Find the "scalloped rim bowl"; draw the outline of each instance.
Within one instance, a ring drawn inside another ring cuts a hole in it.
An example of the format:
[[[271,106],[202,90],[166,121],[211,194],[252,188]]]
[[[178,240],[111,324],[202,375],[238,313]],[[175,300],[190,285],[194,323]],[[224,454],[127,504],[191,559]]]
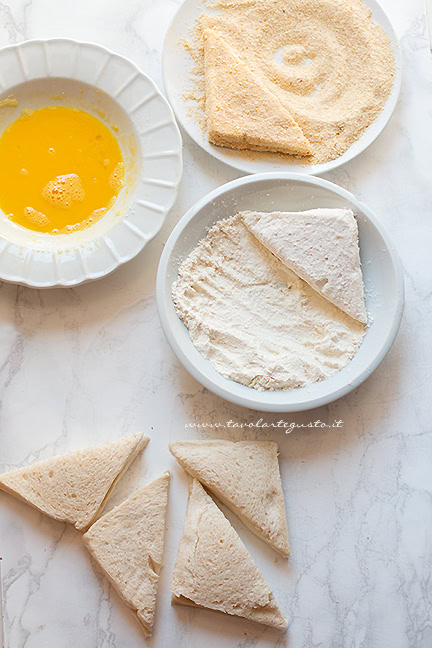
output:
[[[75,286],[89,280],[101,278],[137,255],[158,232],[176,197],[182,173],[182,141],[171,107],[150,78],[128,59],[96,44],[58,38],[28,41],[0,49],[0,100],[12,95],[18,100],[18,107],[1,107],[0,112],[0,133],[16,119],[23,109],[37,109],[49,105],[66,105],[83,109],[102,120],[117,136],[125,163],[125,185],[113,206],[104,217],[87,229],[64,235],[39,234],[11,222],[0,210],[0,279],[33,287]]]
[[[325,405],[345,395],[357,387],[376,369],[391,347],[399,328],[404,306],[404,279],[399,258],[378,220],[367,206],[341,187],[320,178],[279,172],[247,176],[228,183],[208,194],[194,205],[182,218],[172,232],[165,246],[159,265],[156,290],[158,310],[164,332],[173,350],[186,369],[205,387],[220,396],[239,405],[262,411],[283,412],[301,411]],[[172,286],[177,277],[179,266],[215,222],[243,210],[269,211],[306,210],[318,207],[349,207],[356,213],[359,230],[359,241],[367,308],[371,321],[362,344],[352,360],[341,371],[326,379],[297,389],[272,391],[259,391],[224,378],[194,346],[187,330],[177,315],[172,298]]]

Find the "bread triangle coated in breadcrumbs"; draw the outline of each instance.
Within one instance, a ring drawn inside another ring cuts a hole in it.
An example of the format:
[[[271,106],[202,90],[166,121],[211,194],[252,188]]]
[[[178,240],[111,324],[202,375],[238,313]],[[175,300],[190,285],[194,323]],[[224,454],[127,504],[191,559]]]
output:
[[[272,92],[263,85],[227,42],[212,29],[206,28],[203,33],[207,135],[210,142],[216,145],[233,149],[276,152],[300,156],[307,156],[311,154],[310,145],[299,126],[289,111]]]
[[[109,579],[124,602],[134,611],[146,634],[150,635],[153,627],[157,590],[163,554],[169,481],[169,472],[166,473],[136,492],[128,499],[99,519],[83,536],[86,546],[104,573]]]
[[[84,530],[90,526],[101,510],[114,485],[136,456],[146,445],[149,439],[141,434],[134,434],[93,447],[50,458],[0,475],[0,488],[22,500],[47,515],[59,521],[71,523],[79,530]]]
[[[243,441],[212,440],[208,441],[182,441],[170,443],[169,449],[184,469],[203,484],[239,517],[255,533],[285,557],[290,555],[285,509],[285,504],[279,469],[277,444],[272,441]]]
[[[364,287],[360,259],[357,221],[351,209],[339,208],[320,208],[299,212],[243,212],[243,221],[252,234],[271,252],[322,296],[353,318],[364,324],[368,323],[364,295]]]
[[[288,624],[282,614],[267,583],[234,529],[218,507],[197,480],[193,480],[191,488],[183,534],[180,543],[172,580],[173,603],[202,607],[251,620],[283,630]]]

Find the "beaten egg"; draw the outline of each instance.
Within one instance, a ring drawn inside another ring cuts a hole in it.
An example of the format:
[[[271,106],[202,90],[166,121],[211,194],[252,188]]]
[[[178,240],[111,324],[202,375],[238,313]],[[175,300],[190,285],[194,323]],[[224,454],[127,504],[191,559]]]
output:
[[[89,113],[72,107],[54,106],[31,111],[23,111],[20,117],[7,127],[0,138],[0,209],[14,222],[33,231],[55,234],[63,234],[88,227],[103,216],[113,204],[124,183],[124,166],[120,147],[115,137],[106,125]]]

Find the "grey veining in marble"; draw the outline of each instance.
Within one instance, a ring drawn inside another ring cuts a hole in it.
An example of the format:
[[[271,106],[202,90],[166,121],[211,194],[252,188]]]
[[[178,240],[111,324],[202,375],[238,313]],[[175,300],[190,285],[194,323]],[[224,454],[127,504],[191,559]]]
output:
[[[173,225],[200,196],[240,174],[207,156],[184,134],[185,171],[179,197],[160,235],[136,259],[106,279],[71,290],[38,291],[0,283],[0,468],[6,469],[141,429],[150,435],[152,441],[114,493],[109,508],[133,489],[169,467],[172,473],[165,565],[161,578],[155,635],[147,644],[136,621],[92,565],[75,530],[53,521],[0,492],[0,549],[3,561],[7,648],[132,648],[147,645],[157,648],[432,648],[432,410],[432,61],[428,49],[423,0],[381,0],[400,36],[405,67],[401,98],[391,122],[379,139],[360,157],[325,177],[352,191],[371,206],[388,229],[401,256],[406,275],[406,309],[401,329],[391,352],[373,376],[352,394],[325,408],[284,418],[293,423],[345,421],[342,428],[296,430],[291,433],[254,427],[194,427],[190,424],[255,423],[262,415],[233,406],[208,393],[184,371],[168,347],[159,324],[155,306],[154,287],[158,258]],[[207,611],[170,607],[169,583],[186,508],[187,480],[166,448],[170,439],[197,438],[274,438],[280,443],[280,456],[293,556],[285,562],[227,513],[265,575],[290,621],[286,634]],[[76,0],[73,4],[51,0],[5,0],[0,3],[0,46],[28,38],[60,36],[96,41],[132,58],[161,85],[160,54],[164,33],[179,3],[173,0]],[[266,423],[276,423],[282,417],[264,415]]]

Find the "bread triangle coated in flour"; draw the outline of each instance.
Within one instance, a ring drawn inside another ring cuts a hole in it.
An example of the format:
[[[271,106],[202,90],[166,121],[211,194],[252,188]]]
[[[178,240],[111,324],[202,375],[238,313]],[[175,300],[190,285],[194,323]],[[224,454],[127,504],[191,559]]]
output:
[[[351,209],[339,209],[321,208],[298,212],[242,212],[243,221],[254,236],[269,250],[302,279],[329,301],[353,318],[366,325],[367,321],[358,239],[358,225]]]
[[[173,603],[202,607],[241,617],[280,629],[286,629],[287,621],[282,614],[267,583],[234,529],[226,518],[197,480],[193,480],[191,488],[183,534],[180,543],[172,580]]]
[[[124,602],[135,612],[147,635],[151,635],[154,619],[157,589],[163,554],[169,481],[169,472],[166,473],[136,492],[128,499],[99,519],[83,536],[86,546],[104,573],[109,579]]]
[[[237,515],[251,530],[284,556],[290,556],[284,499],[279,470],[277,443],[270,441],[240,441],[212,440],[210,441],[179,441],[170,444],[169,449],[185,470],[202,483]]]
[[[290,113],[274,94],[261,83],[228,43],[212,29],[205,29],[203,34],[204,42],[205,85],[207,130],[209,141],[217,145],[234,149],[244,149],[277,152],[301,156],[311,155],[310,145],[299,126]]]
[[[137,455],[145,446],[149,439],[141,434],[134,434],[93,447],[50,458],[0,475],[0,488],[22,500],[56,520],[72,524],[79,530],[84,530],[94,521],[101,510],[113,486]]]

